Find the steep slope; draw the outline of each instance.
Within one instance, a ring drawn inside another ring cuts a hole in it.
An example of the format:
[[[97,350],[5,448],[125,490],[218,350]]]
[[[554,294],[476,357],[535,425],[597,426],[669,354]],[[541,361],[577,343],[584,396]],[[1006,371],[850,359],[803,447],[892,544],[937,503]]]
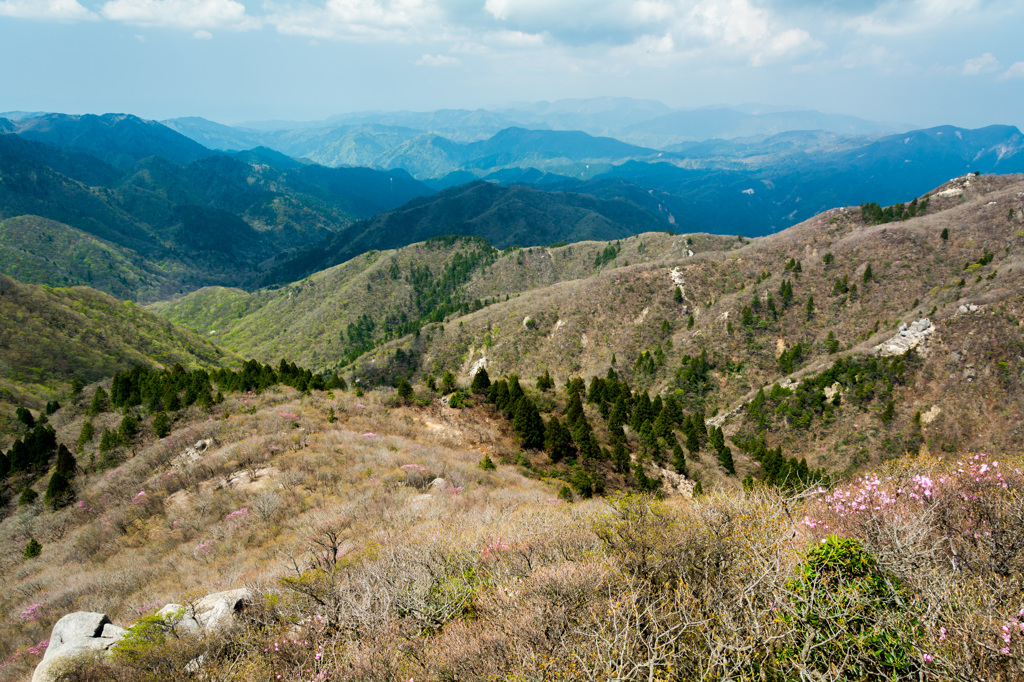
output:
[[[364,168],[327,168],[298,162],[270,150],[254,150],[237,156],[208,155],[184,166],[161,156],[148,156],[121,171],[96,157],[25,139],[18,135],[1,135],[0,140],[0,219],[26,217],[23,227],[33,223],[32,216],[57,222],[82,232],[86,242],[99,240],[152,276],[94,280],[96,286],[123,297],[150,300],[207,285],[249,286],[265,260],[314,243],[355,220],[392,209],[432,191],[402,171],[383,172]],[[29,279],[52,285],[89,282],[65,271],[82,255],[83,240],[51,243],[50,266],[30,268],[18,261],[29,242],[16,240],[4,246],[0,267],[16,268]],[[93,147],[106,149],[108,157],[133,146],[131,135],[122,140],[116,130],[105,137],[89,138]],[[61,121],[59,141],[75,149],[72,123]],[[77,119],[78,134],[88,136],[89,122]],[[150,151],[146,139],[137,149]],[[24,229],[17,233],[30,240]]]
[[[189,138],[155,121],[148,121],[128,114],[114,114],[74,116],[63,114],[47,114],[41,117],[21,119],[17,122],[16,133],[28,139],[44,142],[69,151],[86,153],[122,169],[128,168],[141,159],[158,155],[178,164],[187,164],[211,154],[209,149]]]
[[[325,242],[292,259],[281,262],[268,272],[261,281],[264,285],[290,281],[344,261],[366,251],[395,248],[441,235],[454,234],[484,238],[499,248],[515,245],[529,246],[592,239],[614,239],[644,231],[660,229],[667,224],[656,215],[628,201],[620,199],[602,199],[582,194],[542,191],[522,186],[502,187],[481,181],[442,191],[435,195],[415,200],[401,208],[353,225],[328,238]]]
[[[158,268],[146,269],[146,263],[133,252],[100,239],[67,225],[36,216],[21,216],[0,221],[0,271],[24,283],[63,286],[89,286],[123,299],[137,296],[143,299],[152,298],[164,290],[168,274]]]
[[[187,367],[217,368],[236,361],[236,356],[220,349],[191,332],[177,327],[147,310],[86,287],[59,289],[20,283],[0,274],[0,388],[4,402],[39,408],[68,387],[73,379],[87,384],[138,364],[149,366],[181,364]]]

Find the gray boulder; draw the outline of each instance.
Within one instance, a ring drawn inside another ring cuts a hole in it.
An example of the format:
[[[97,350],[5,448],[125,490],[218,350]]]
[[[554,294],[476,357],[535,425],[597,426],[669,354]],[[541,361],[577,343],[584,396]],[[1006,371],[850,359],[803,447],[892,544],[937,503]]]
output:
[[[189,632],[200,630],[212,631],[224,629],[232,623],[235,615],[245,608],[252,596],[251,592],[247,587],[234,590],[211,594],[197,601],[192,609],[178,604],[167,604],[156,613],[169,621],[180,631]]]
[[[35,670],[31,682],[51,682],[57,678],[66,662],[70,659],[86,653],[107,651],[123,637],[125,630],[114,625],[106,614],[91,612],[76,612],[64,616],[54,625],[48,645],[42,660]]]

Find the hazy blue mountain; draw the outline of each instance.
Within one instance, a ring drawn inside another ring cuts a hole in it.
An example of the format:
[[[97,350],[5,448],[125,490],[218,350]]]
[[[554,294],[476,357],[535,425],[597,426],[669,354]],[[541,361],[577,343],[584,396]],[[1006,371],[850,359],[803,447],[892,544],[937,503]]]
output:
[[[261,146],[263,142],[263,134],[259,131],[225,125],[199,117],[184,117],[160,121],[162,124],[197,142],[210,149],[229,151],[239,151]]]
[[[48,114],[37,118],[27,118],[17,122],[16,132],[24,138],[47,143],[71,152],[84,152],[123,169],[146,157],[159,156],[180,164],[189,163],[212,153],[209,149],[189,138],[159,123],[124,114],[114,114],[74,116],[63,114]]]
[[[549,192],[521,185],[509,187],[478,181],[414,200],[399,209],[354,224],[294,258],[280,259],[261,280],[261,285],[291,281],[342,262],[370,250],[391,249],[447,234],[482,237],[497,247],[545,245],[561,241],[602,240],[616,239],[647,231],[666,229],[667,223],[657,215],[630,201],[621,198],[603,199],[591,195],[557,191]]]
[[[825,114],[815,111],[788,111],[751,114],[728,108],[719,108],[673,112],[629,126],[619,133],[622,139],[652,147],[662,148],[685,141],[744,138],[759,136],[770,136],[789,131],[825,131],[846,135],[878,135],[893,130],[884,125],[850,116]]]
[[[116,126],[88,139],[101,117],[58,119],[59,129],[36,127],[67,146],[63,147],[27,139],[24,134],[0,134],[0,220],[27,217],[40,218],[18,222],[17,243],[0,252],[0,268],[16,269],[30,280],[56,285],[90,280],[88,267],[71,268],[76,259],[121,254],[113,262],[120,275],[113,279],[93,276],[96,285],[117,295],[148,299],[211,284],[245,286],[255,278],[264,260],[315,243],[357,220],[399,207],[414,198],[434,192],[402,170],[380,171],[367,168],[330,168],[300,162],[272,150],[260,148],[233,154],[193,152],[197,144],[164,127],[137,119],[127,122],[123,139]],[[67,262],[67,266],[51,267],[41,260],[32,240],[53,241],[53,259]],[[125,165],[119,168],[98,157],[79,151],[85,138],[98,155]],[[159,148],[178,158],[200,156],[187,164],[149,153]],[[125,259],[147,276],[123,265]],[[75,230],[88,237],[76,240]]]

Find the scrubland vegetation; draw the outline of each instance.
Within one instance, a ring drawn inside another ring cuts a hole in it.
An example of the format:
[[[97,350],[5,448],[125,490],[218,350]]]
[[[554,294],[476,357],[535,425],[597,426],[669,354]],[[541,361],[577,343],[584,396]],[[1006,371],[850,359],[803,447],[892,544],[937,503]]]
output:
[[[480,240],[445,238],[391,252],[374,252],[277,291],[206,290],[158,310],[259,359],[244,363],[132,306],[125,334],[142,336],[150,350],[94,369],[112,379],[62,390],[57,382],[6,418],[0,557],[0,677],[19,680],[37,663],[54,621],[73,610],[100,610],[133,630],[110,657],[77,659],[66,671],[67,680],[317,680],[665,680],[1018,679],[1024,675],[1024,490],[1022,238],[1019,179],[983,178],[904,206],[836,210],[779,235],[749,242],[722,236],[647,234],[618,241],[496,251]],[[244,586],[255,594],[233,628],[200,636],[153,615],[160,606]],[[0,280],[0,302],[62,304],[52,323],[57,328],[93,300],[78,290],[32,288]],[[929,335],[909,351],[881,356],[877,348],[909,321],[930,317]],[[90,343],[63,341],[88,364]],[[55,375],[18,361],[41,382]]]

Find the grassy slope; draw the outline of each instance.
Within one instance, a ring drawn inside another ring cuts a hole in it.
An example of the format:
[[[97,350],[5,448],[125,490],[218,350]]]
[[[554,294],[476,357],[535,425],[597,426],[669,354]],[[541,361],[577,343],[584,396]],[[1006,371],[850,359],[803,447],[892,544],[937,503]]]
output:
[[[24,283],[69,286],[85,285],[125,299],[140,296],[145,299],[155,294],[166,277],[165,273],[136,265],[140,260],[138,255],[125,248],[111,244],[68,225],[36,216],[22,216],[0,221],[0,271]]]
[[[73,378],[89,384],[135,364],[166,365],[178,362],[187,367],[219,367],[235,361],[236,356],[213,345],[192,332],[177,327],[143,308],[117,300],[108,295],[83,287],[60,289],[24,284],[0,275],[0,386],[5,401],[37,408],[66,388]]]
[[[456,255],[477,248],[470,242],[461,242],[454,249],[439,249],[423,243],[391,251],[371,252],[277,290],[263,290],[249,294],[238,289],[206,288],[172,302],[152,304],[151,309],[243,355],[275,360],[284,354],[306,366],[322,369],[336,366],[342,351],[340,336],[348,324],[367,313],[380,323],[387,315],[414,315],[413,288],[404,276],[413,263],[438,274]],[[468,282],[460,288],[466,300],[502,300],[507,296],[534,289],[540,290],[559,282],[584,278],[595,272],[594,258],[607,246],[602,242],[583,242],[562,247],[529,249],[503,252],[492,265],[477,268]],[[624,240],[617,262],[640,262],[662,252],[659,248],[637,251],[643,240]],[[732,238],[698,235],[694,248],[719,248],[732,242]],[[394,260],[401,275],[396,279],[389,274]],[[646,239],[660,241],[663,236],[653,235]],[[685,248],[685,237],[679,243]]]

